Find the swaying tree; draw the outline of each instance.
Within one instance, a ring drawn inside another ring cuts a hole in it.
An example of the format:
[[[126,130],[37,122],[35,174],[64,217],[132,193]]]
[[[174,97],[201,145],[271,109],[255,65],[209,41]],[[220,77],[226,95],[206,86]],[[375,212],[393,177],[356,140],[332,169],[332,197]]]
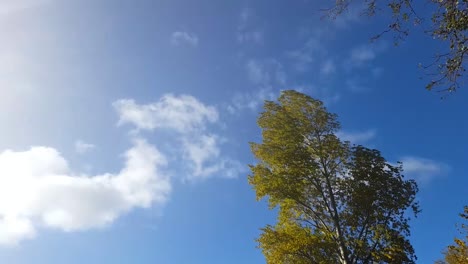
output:
[[[461,229],[462,233],[465,233],[465,238],[460,239],[458,238],[454,239],[454,244],[449,246],[444,253],[445,259],[441,261],[435,263],[442,264],[468,264],[468,225],[464,224],[461,224]],[[460,214],[463,219],[468,222],[468,206],[465,206],[464,213]]]
[[[335,134],[340,127],[336,115],[328,112],[321,102],[301,93],[292,90],[283,92],[277,102],[265,101],[264,111],[257,120],[262,130],[263,139],[261,143],[251,143],[251,149],[259,163],[250,166],[251,170],[249,181],[256,192],[257,199],[266,198],[271,209],[278,208],[278,216],[276,225],[267,225],[258,239],[259,245],[269,264],[333,263],[351,264],[380,263],[415,263],[416,256],[408,238],[410,234],[408,208],[416,215],[419,211],[415,196],[418,190],[415,181],[403,179],[401,164],[394,165],[387,162],[378,151],[360,146],[351,146],[349,142],[342,142]]]
[[[365,7],[362,14],[370,16],[378,15],[383,16],[387,15],[390,19],[389,27],[382,33],[393,32],[397,42],[409,35],[410,27],[420,25],[428,35],[442,43],[444,48],[434,56],[434,61],[428,65],[421,65],[423,68],[428,69],[431,79],[425,87],[429,90],[435,88],[442,91],[453,92],[466,82],[466,67],[468,52],[468,0],[431,0],[425,1],[403,0],[388,0],[384,1],[370,0],[336,0],[334,7],[330,9],[328,13],[333,17],[339,16],[348,10],[352,3],[363,4]],[[419,10],[419,8],[424,9],[424,11]],[[381,36],[381,33],[375,37]]]

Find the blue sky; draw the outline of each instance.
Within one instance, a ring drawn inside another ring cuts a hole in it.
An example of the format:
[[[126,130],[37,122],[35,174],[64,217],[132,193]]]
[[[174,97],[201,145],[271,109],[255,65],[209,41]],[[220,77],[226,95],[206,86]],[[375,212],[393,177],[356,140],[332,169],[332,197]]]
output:
[[[417,66],[419,62],[428,62],[438,46],[429,38],[416,32],[396,48],[389,37],[370,44],[369,38],[385,27],[385,21],[360,17],[355,8],[337,21],[322,20],[319,1],[226,1],[16,0],[0,0],[0,128],[0,262],[13,264],[36,263],[266,263],[254,240],[264,225],[275,222],[275,213],[267,209],[265,202],[256,202],[254,193],[247,182],[248,164],[253,162],[247,142],[260,140],[260,131],[255,122],[263,101],[276,98],[282,89],[297,89],[325,102],[329,110],[338,114],[342,127],[339,137],[380,149],[389,162],[403,161],[406,175],[416,179],[420,185],[419,199],[423,212],[412,223],[412,241],[420,263],[432,263],[456,233],[457,215],[467,203],[468,153],[467,91],[463,89],[443,100],[438,93],[424,91],[425,78]]]

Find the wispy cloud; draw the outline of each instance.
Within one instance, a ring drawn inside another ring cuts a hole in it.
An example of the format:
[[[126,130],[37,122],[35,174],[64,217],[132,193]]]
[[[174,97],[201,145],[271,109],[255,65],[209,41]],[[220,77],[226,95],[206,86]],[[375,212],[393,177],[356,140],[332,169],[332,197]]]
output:
[[[199,41],[199,39],[197,35],[196,34],[183,31],[175,31],[177,32],[173,32],[171,36],[171,43],[174,45],[178,46],[186,44],[194,47],[198,45]]]
[[[327,77],[338,72],[344,60],[339,52],[330,53],[330,49],[328,45],[331,43],[334,33],[329,30],[321,28],[316,28],[307,32],[300,38],[305,38],[297,48],[286,51],[285,55],[289,60],[293,69],[299,74],[309,72],[320,73],[320,77]]]
[[[350,63],[354,66],[361,66],[375,59],[376,57],[376,50],[370,46],[360,46],[351,50],[350,57]]]
[[[322,44],[321,37],[321,31],[316,31],[302,46],[297,49],[286,52],[287,57],[291,60],[295,69],[299,72],[304,72],[310,69],[312,63],[318,64],[325,54],[326,52]]]
[[[275,91],[270,87],[265,87],[257,89],[250,92],[244,93],[240,93],[236,94],[232,100],[231,104],[227,106],[228,113],[234,114],[246,109],[253,111],[257,111],[263,104],[265,100],[275,100],[279,94],[279,91]]]
[[[86,230],[92,228],[99,228],[110,224],[121,215],[137,207],[147,208],[152,205],[161,205],[165,203],[171,190],[171,185],[168,178],[163,171],[167,163],[165,156],[143,139],[134,139],[134,145],[125,154],[125,164],[119,173],[107,173],[93,176],[75,173],[69,168],[68,163],[56,149],[48,147],[33,147],[25,151],[19,151],[7,150],[0,153],[0,174],[5,176],[0,177],[0,244],[7,245],[14,245],[26,239],[31,239],[35,237],[39,227],[51,228],[66,231]]]
[[[347,10],[332,20],[332,24],[338,29],[348,29],[354,23],[356,23],[362,20],[363,16],[363,11],[364,11],[366,7],[366,3],[353,3],[349,5],[348,6]]]
[[[183,142],[184,150],[184,155],[186,159],[192,161],[191,166],[193,177],[187,177],[190,179],[202,179],[210,177],[217,174],[229,178],[237,177],[239,171],[242,171],[242,165],[237,161],[222,156],[221,151],[219,146],[220,142],[219,136],[211,134],[203,134],[188,140],[186,137]]]
[[[258,110],[259,106],[261,106],[265,100],[274,100],[278,95],[280,90],[285,88],[287,80],[287,75],[283,66],[278,60],[269,58],[271,59],[250,59],[245,62],[245,68],[247,75],[249,81],[253,84],[253,88],[247,92],[235,94],[231,103],[227,107],[228,112],[232,114],[242,110],[247,109],[254,111]]]
[[[403,164],[404,174],[410,177],[415,179],[418,183],[425,184],[430,182],[438,177],[446,176],[450,170],[450,166],[444,163],[429,159],[413,156],[406,156],[400,159]]]
[[[323,62],[320,69],[320,73],[325,76],[328,76],[336,72],[336,65],[333,59],[329,58],[330,59],[325,60],[325,62]]]
[[[287,76],[284,69],[283,65],[275,59],[269,59],[263,60],[249,59],[246,64],[246,68],[249,79],[256,85],[264,86],[273,86],[277,85],[281,86],[285,85]]]
[[[92,150],[96,147],[94,144],[88,143],[81,140],[77,140],[75,143],[75,151],[79,154],[83,154],[88,152]]]
[[[258,44],[263,42],[264,37],[264,33],[263,32],[259,30],[254,30],[256,31],[238,32],[237,37],[237,39],[239,43],[254,43]]]
[[[353,48],[350,52],[348,60],[344,63],[346,67],[360,67],[368,65],[378,57],[376,56],[386,50],[387,46],[386,42],[377,42],[379,43],[374,43],[362,45]]]
[[[349,141],[354,144],[363,144],[368,142],[376,137],[377,133],[378,132],[374,129],[368,129],[370,130],[362,131],[352,131],[354,132],[346,131],[339,131],[339,132],[335,134],[341,139],[345,141]]]
[[[248,8],[243,8],[239,15],[239,21],[237,27],[236,38],[239,44],[259,44],[263,43],[264,39],[264,34],[255,21],[256,18],[252,9]]]
[[[221,137],[207,130],[208,125],[217,123],[218,119],[218,112],[215,107],[205,105],[193,97],[187,95],[175,96],[170,94],[162,97],[159,101],[142,105],[135,103],[135,101],[126,99],[117,101],[113,104],[120,117],[119,125],[130,124],[135,126],[137,130],[144,130],[153,131],[157,129],[161,129],[176,133],[178,141],[173,144],[179,144],[173,149],[180,149],[186,166],[191,170],[190,174],[183,178],[193,180],[202,179],[215,176],[234,177],[240,166],[238,162],[222,155],[221,154]]]
[[[383,73],[383,68],[377,65],[376,61],[379,55],[386,50],[387,46],[385,42],[381,42],[376,44],[370,44],[360,45],[352,49],[349,54],[348,58],[344,60],[343,65],[344,71],[347,75],[345,81],[345,85],[348,90],[359,93],[363,92],[370,91],[375,82]]]
[[[354,93],[361,93],[366,92],[371,90],[371,87],[369,87],[369,83],[370,79],[366,77],[364,78],[360,76],[355,76],[357,77],[352,77],[346,80],[345,83],[346,88],[350,91]]]

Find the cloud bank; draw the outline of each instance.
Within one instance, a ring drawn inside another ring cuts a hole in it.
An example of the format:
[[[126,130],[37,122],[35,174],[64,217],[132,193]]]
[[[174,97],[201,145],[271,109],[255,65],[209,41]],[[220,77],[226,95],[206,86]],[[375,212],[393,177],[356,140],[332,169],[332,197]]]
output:
[[[132,99],[117,100],[113,105],[119,117],[118,125],[130,124],[136,128],[130,135],[133,144],[124,154],[124,163],[120,171],[94,175],[73,171],[68,162],[59,151],[50,147],[36,146],[24,151],[6,150],[0,152],[0,245],[16,245],[22,241],[36,237],[40,229],[52,229],[70,232],[104,227],[110,225],[118,218],[136,208],[146,208],[165,205],[172,190],[171,178],[168,172],[172,175],[179,167],[183,167],[184,180],[200,180],[216,176],[231,178],[243,170],[239,162],[223,155],[221,149],[222,137],[209,131],[209,125],[218,122],[218,113],[215,107],[203,104],[194,97],[186,95],[175,96],[168,93],[155,102],[147,104],[138,104]],[[169,158],[175,153],[166,153],[144,139],[140,131],[154,131],[165,130],[173,137],[167,143],[171,149],[177,150],[176,157]],[[84,153],[92,149],[94,145],[77,140],[75,146],[77,153]]]
[[[134,208],[146,208],[152,205],[161,205],[165,203],[171,190],[169,178],[163,172],[167,162],[165,156],[144,140],[136,139],[133,146],[125,154],[125,164],[119,172],[91,176],[72,172],[67,161],[56,149],[48,147],[33,147],[25,151],[6,150],[0,153],[0,244],[7,245],[13,245],[36,236],[37,229],[42,227],[56,229],[69,232],[103,227],[111,223],[118,217]]]

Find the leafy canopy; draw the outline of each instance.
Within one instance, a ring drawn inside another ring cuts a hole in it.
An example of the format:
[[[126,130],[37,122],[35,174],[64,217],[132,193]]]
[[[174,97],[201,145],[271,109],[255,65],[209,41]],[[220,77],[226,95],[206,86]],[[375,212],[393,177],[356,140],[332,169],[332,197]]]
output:
[[[329,10],[329,14],[333,17],[338,16],[347,11],[352,3],[362,3],[365,7],[362,13],[369,16],[390,14],[391,21],[388,26],[388,29],[375,37],[380,37],[383,33],[392,32],[397,33],[394,35],[396,43],[408,36],[410,26],[417,25],[422,25],[428,29],[423,30],[434,39],[440,41],[444,44],[445,48],[434,56],[435,57],[433,63],[421,67],[429,71],[431,79],[425,87],[429,90],[436,88],[442,91],[452,92],[459,88],[463,84],[466,79],[466,67],[468,51],[468,0],[430,0],[426,1],[404,0],[388,0],[384,1],[370,0],[336,0],[335,6]]]
[[[468,264],[468,225],[461,223],[461,232],[465,234],[465,238],[460,238],[462,239],[456,238],[454,240],[454,244],[448,246],[445,252],[444,251],[445,259],[435,263],[442,264]],[[465,212],[459,215],[468,223],[468,206],[465,206],[464,211]]]
[[[271,208],[279,208],[277,224],[264,227],[258,241],[268,263],[341,263],[345,264],[384,263],[414,263],[416,258],[408,237],[410,235],[408,214],[405,213],[409,207],[416,215],[419,210],[415,198],[418,189],[414,180],[403,180],[401,164],[393,165],[387,162],[378,151],[360,146],[351,146],[349,142],[343,142],[334,134],[340,127],[336,115],[328,112],[321,102],[301,93],[291,90],[282,92],[277,102],[266,101],[263,112],[258,119],[263,138],[262,143],[251,143],[252,152],[258,160],[258,164],[250,165],[251,171],[249,182],[256,192],[257,199],[267,198]]]

